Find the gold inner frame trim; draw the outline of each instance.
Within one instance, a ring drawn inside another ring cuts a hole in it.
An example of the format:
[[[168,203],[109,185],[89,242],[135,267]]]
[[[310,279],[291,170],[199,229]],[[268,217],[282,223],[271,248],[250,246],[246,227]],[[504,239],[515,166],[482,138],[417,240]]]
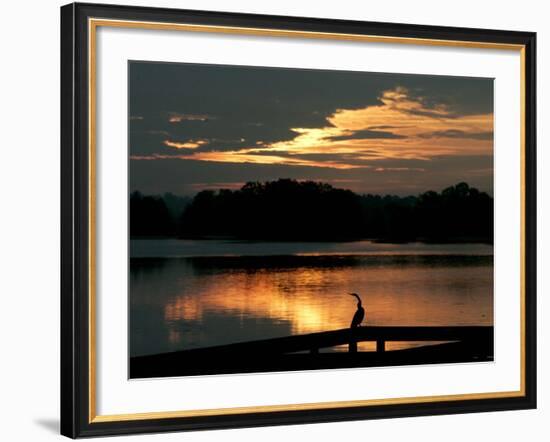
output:
[[[525,129],[526,125],[525,116],[525,46],[520,44],[505,44],[499,43],[383,36],[257,28],[134,21],[88,18],[88,42],[89,146],[89,230],[88,234],[89,242],[89,368],[89,406],[88,419],[90,423],[210,416],[233,415],[289,411],[320,410],[326,409],[452,401],[509,398],[525,396],[525,295]],[[99,26],[106,27],[195,32],[260,36],[317,39],[378,43],[489,49],[518,51],[520,55],[520,68],[521,72],[520,87],[521,106],[520,117],[520,166],[521,170],[520,197],[521,222],[520,243],[520,389],[516,391],[507,391],[428,396],[326,402],[205,409],[102,415],[96,415],[96,215],[96,42],[97,30]]]

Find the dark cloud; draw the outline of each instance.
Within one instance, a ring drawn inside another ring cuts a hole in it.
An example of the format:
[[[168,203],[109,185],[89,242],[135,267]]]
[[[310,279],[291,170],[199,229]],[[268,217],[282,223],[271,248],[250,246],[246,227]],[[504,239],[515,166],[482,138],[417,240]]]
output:
[[[429,132],[418,135],[423,138],[459,138],[463,139],[484,140],[492,140],[494,135],[493,132],[468,132],[460,130],[450,129],[449,130]]]
[[[330,137],[329,139],[332,141],[349,140],[372,139],[399,139],[406,138],[406,136],[384,131],[378,130],[372,130],[369,129],[365,130],[354,131],[352,134],[348,135]]]
[[[397,129],[403,126],[382,125],[378,125],[376,126],[371,126],[366,129],[369,130],[380,130]]]

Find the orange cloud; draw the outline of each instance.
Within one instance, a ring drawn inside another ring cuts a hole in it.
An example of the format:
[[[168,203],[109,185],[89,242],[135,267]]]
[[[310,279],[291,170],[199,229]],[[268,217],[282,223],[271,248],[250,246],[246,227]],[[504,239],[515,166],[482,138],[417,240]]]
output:
[[[166,139],[163,143],[165,146],[174,148],[179,149],[195,149],[203,145],[208,144],[207,140],[198,139],[200,140],[192,140],[185,142],[178,142],[167,140]]]
[[[479,134],[491,134],[493,130],[493,114],[455,116],[444,104],[428,109],[421,101],[410,98],[407,89],[397,88],[383,93],[380,98],[381,104],[355,110],[340,109],[326,119],[332,125],[319,129],[298,128],[293,130],[299,135],[292,140],[274,144],[271,150],[301,153],[330,153],[334,154],[355,153],[360,159],[391,158],[428,159],[435,155],[461,155],[488,154],[492,149],[492,136],[484,137]],[[367,130],[376,130],[380,133],[380,128],[386,128],[393,137],[353,138],[354,133]],[[346,137],[345,140],[335,141],[334,137]],[[432,137],[426,135],[433,133]]]
[[[240,163],[267,164],[296,165],[306,166],[327,167],[339,169],[350,169],[360,167],[356,165],[341,163],[333,161],[313,161],[296,157],[289,157],[277,155],[275,151],[273,155],[265,154],[272,151],[272,149],[267,149],[259,150],[255,148],[247,148],[234,151],[225,151],[199,152],[183,157],[185,159],[191,159],[205,161]]]

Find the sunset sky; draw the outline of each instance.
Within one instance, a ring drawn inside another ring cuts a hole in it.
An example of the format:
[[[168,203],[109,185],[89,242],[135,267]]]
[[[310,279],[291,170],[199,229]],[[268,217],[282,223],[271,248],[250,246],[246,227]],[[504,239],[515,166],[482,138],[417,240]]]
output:
[[[446,77],[437,76],[186,64],[131,62],[129,66],[129,118],[130,190],[139,190],[147,194],[170,192],[180,195],[192,195],[203,189],[238,188],[247,181],[264,181],[285,178],[322,181],[361,193],[410,195],[429,190],[438,190],[462,181],[492,194],[493,166],[493,79],[484,78]]]

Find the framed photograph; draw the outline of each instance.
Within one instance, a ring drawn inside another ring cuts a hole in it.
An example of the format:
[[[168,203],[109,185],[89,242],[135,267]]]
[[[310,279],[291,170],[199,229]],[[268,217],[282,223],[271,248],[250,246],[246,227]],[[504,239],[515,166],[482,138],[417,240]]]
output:
[[[61,434],[72,437],[257,426],[536,408],[535,33],[89,4],[72,4],[61,7],[61,199]]]

